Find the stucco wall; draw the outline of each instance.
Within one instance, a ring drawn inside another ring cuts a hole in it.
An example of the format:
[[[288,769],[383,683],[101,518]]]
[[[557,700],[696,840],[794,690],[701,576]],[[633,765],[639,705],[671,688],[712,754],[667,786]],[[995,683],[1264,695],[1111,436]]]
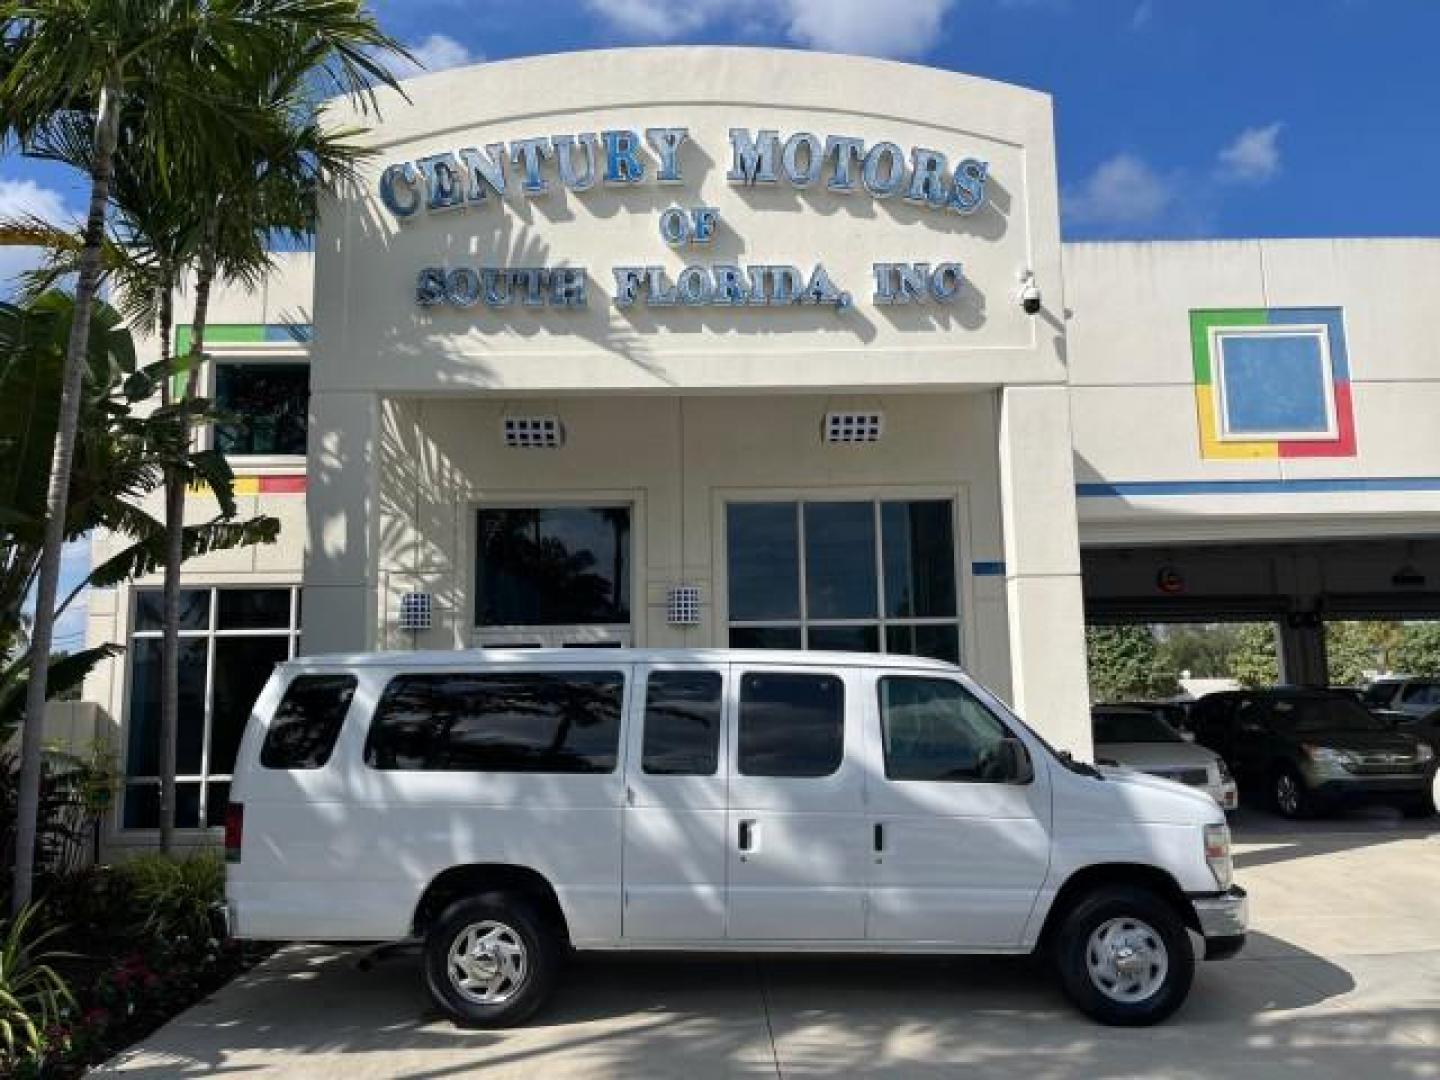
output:
[[[1440,274],[1440,241],[1425,239],[1329,239],[1067,244],[1065,248],[1072,417],[1079,485],[1171,482],[1179,493],[1153,494],[1134,488],[1122,497],[1083,497],[1079,504],[1085,538],[1129,537],[1139,527],[1158,538],[1353,532],[1435,530],[1440,494],[1424,481],[1440,477],[1440,430],[1432,421],[1440,406],[1440,340],[1433,332],[1432,284]],[[1189,324],[1190,310],[1213,308],[1271,309],[1335,307],[1343,312],[1355,430],[1354,456],[1252,459],[1206,459],[1201,451]],[[1253,481],[1256,487],[1238,492],[1194,487],[1214,481]]]

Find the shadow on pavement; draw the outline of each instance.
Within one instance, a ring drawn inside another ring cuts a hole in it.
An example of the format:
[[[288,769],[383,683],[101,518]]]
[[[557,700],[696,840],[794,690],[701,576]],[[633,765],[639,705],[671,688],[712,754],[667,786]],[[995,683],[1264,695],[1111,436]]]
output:
[[[133,1077],[227,1074],[298,1077],[603,1076],[622,1077],[768,1075],[942,1075],[964,1068],[967,1075],[1075,1078],[1114,1075],[1230,1076],[1266,1067],[1278,1074],[1416,1076],[1433,1067],[1436,1050],[1413,1041],[1413,1031],[1440,1033],[1440,1009],[1411,1007],[1369,1012],[1325,1006],[1356,987],[1345,969],[1277,941],[1288,952],[1284,958],[1199,965],[1193,996],[1177,1018],[1155,1029],[1121,1030],[1096,1026],[1069,1008],[1043,963],[1016,958],[746,958],[626,956],[577,958],[565,971],[557,997],[529,1026],[511,1031],[463,1031],[428,1009],[415,956],[394,956],[364,974],[355,967],[360,953],[313,947],[293,947],[150,1038],[142,1053],[111,1063]]]

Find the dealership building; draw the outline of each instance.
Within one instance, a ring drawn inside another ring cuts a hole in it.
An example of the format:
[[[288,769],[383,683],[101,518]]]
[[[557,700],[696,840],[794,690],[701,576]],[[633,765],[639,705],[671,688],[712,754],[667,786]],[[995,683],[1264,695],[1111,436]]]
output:
[[[1402,239],[1062,244],[1051,99],[1039,92],[944,71],[861,58],[752,48],[606,50],[495,63],[414,78],[375,115],[334,118],[371,128],[359,182],[325,205],[314,253],[284,255],[260,290],[218,292],[211,305],[206,389],[245,420],[207,434],[231,456],[243,512],[279,518],[279,543],[204,556],[184,567],[179,825],[218,824],[243,721],[273,663],[300,652],[560,646],[812,648],[913,653],[959,661],[1058,745],[1089,753],[1084,627],[1088,622],[1263,620],[1277,625],[1285,679],[1323,681],[1326,619],[1440,615],[1440,342],[1431,325],[1440,241]],[[151,843],[158,816],[159,581],[90,594],[88,640],[128,646],[87,683],[86,696],[116,736],[126,781],[110,834],[116,843]],[[214,502],[191,497],[194,520],[215,516]]]

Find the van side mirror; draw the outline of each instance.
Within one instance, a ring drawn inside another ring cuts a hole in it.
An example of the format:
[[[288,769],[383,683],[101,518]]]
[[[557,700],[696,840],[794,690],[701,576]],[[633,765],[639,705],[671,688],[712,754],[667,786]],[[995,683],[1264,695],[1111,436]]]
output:
[[[1021,740],[1011,737],[1003,740],[1000,747],[1000,755],[1005,777],[1008,782],[1021,785],[1031,783],[1034,778],[1034,767],[1028,750]]]

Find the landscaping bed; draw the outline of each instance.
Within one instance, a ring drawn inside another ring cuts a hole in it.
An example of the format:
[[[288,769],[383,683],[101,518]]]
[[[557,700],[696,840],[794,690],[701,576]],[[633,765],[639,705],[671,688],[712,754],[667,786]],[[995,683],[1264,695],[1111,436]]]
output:
[[[268,955],[271,948],[240,943],[225,937],[223,919],[224,864],[217,855],[207,853],[176,859],[149,854],[112,866],[96,866],[47,881],[37,904],[25,917],[6,926],[6,940],[0,943],[0,1076],[58,1078],[74,1077],[136,1042]]]

